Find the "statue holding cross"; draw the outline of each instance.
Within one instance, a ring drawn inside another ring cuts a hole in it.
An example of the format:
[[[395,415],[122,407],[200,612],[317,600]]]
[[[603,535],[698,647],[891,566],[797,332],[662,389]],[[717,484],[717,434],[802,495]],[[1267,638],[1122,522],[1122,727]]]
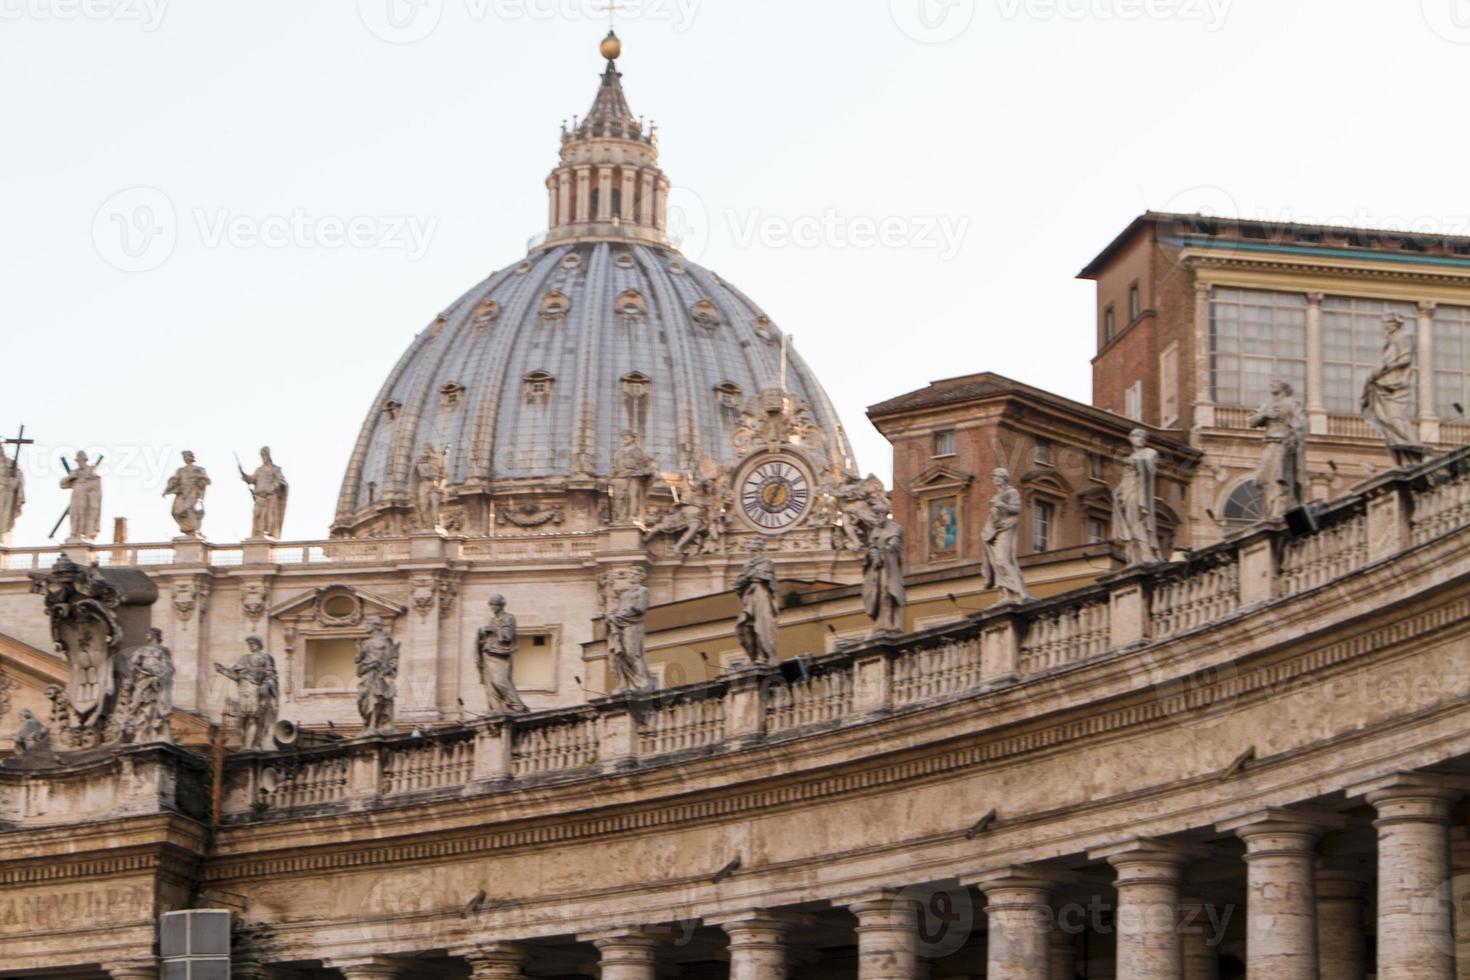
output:
[[[25,429],[22,424],[18,436],[0,440],[0,546],[8,545],[12,531],[25,503],[24,477],[19,467],[19,455],[22,447],[35,441],[24,437]],[[8,457],[3,449],[5,445],[14,446],[13,454]]]

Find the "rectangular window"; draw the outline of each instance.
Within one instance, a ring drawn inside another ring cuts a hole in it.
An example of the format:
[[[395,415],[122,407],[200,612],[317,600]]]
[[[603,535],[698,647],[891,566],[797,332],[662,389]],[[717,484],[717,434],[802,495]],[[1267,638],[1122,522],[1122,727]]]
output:
[[[1165,427],[1176,425],[1179,421],[1179,351],[1177,342],[1171,344],[1159,357],[1159,376],[1160,424]]]
[[[1434,379],[1436,412],[1442,419],[1457,420],[1465,419],[1470,391],[1470,307],[1438,306],[1434,315]]]
[[[1130,286],[1128,299],[1129,309],[1129,322],[1133,323],[1142,313],[1140,289],[1139,284],[1135,282]]]
[[[1094,452],[1088,454],[1089,478],[1096,481],[1104,481],[1104,462],[1101,454]]]
[[[356,683],[356,669],[354,661],[357,651],[357,638],[315,637],[306,639],[303,669],[303,683],[307,690],[322,692],[346,692],[353,689]]]
[[[1380,366],[1384,339],[1383,318],[1386,314],[1397,313],[1405,317],[1405,336],[1413,337],[1415,331],[1416,309],[1413,304],[1346,297],[1329,296],[1324,299],[1322,312],[1324,403],[1329,412],[1358,415],[1362,388],[1369,375]]]
[[[1111,342],[1116,335],[1116,319],[1114,309],[1110,304],[1105,310],[1103,316],[1103,343],[1106,344]]]
[[[1047,443],[1039,440],[1034,445],[1033,461],[1038,465],[1044,465],[1048,466],[1052,465],[1053,459],[1051,446]]]
[[[950,456],[956,454],[956,430],[950,429],[936,432],[934,438],[933,454],[935,457]]]
[[[1038,552],[1048,551],[1050,547],[1055,514],[1055,506],[1047,501],[1036,501],[1033,506],[1032,530],[1033,534],[1033,551]]]
[[[1135,421],[1141,421],[1143,413],[1143,382],[1139,380],[1130,385],[1125,391],[1124,415],[1128,418]]]
[[[1256,407],[1269,400],[1271,383],[1278,379],[1291,383],[1299,396],[1305,397],[1306,361],[1306,299],[1305,294],[1222,288],[1214,289],[1210,302],[1210,356],[1212,396],[1216,405]]]
[[[521,629],[518,636],[518,645],[512,660],[512,672],[515,683],[519,690],[550,691],[556,688],[555,631],[533,631]]]
[[[1105,543],[1109,538],[1110,522],[1106,519],[1100,517],[1092,516],[1087,518],[1086,525],[1087,544],[1098,544]]]

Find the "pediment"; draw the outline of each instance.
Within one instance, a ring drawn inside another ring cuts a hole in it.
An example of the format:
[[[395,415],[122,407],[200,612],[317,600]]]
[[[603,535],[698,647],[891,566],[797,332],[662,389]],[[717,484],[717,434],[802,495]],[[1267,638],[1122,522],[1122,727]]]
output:
[[[346,626],[357,625],[373,614],[391,622],[406,613],[407,607],[380,595],[349,585],[338,584],[319,587],[302,592],[275,605],[269,611],[270,619],[312,620],[323,626]]]
[[[943,464],[936,464],[921,472],[907,487],[910,493],[916,494],[940,491],[958,491],[967,488],[974,479],[973,475]]]
[[[1037,468],[1026,472],[1020,479],[1020,484],[1029,489],[1047,491],[1065,498],[1071,497],[1073,492],[1071,485],[1052,468]]]

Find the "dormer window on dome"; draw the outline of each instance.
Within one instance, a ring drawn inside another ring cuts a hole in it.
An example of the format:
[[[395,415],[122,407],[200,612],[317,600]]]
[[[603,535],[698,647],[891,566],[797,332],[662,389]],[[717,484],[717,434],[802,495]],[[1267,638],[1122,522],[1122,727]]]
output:
[[[635,289],[626,289],[615,300],[614,309],[617,314],[628,317],[635,317],[645,315],[647,311],[647,305],[644,296]]]
[[[486,328],[497,320],[500,314],[500,308],[498,302],[492,299],[486,299],[477,306],[473,315],[473,326],[478,329]]]
[[[691,316],[698,323],[711,328],[719,326],[723,320],[718,307],[711,301],[706,298],[697,302],[691,309]]]
[[[461,403],[465,389],[464,385],[451,381],[444,384],[439,390],[441,407],[445,409],[454,409]]]
[[[396,420],[398,414],[402,407],[401,403],[393,399],[389,399],[383,403],[381,410],[383,415],[387,421],[391,422]]]
[[[548,372],[539,370],[528,373],[523,380],[523,388],[526,401],[533,404],[544,404],[549,400],[555,381],[554,377]]]
[[[558,290],[553,289],[544,296],[540,305],[540,316],[546,320],[559,320],[565,317],[571,308],[571,302],[568,296]]]

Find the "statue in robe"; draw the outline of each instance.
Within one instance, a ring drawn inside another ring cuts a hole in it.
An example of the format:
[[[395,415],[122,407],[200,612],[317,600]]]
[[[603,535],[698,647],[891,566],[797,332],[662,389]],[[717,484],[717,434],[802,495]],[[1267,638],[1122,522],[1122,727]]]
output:
[[[432,531],[440,528],[445,486],[448,478],[448,467],[444,454],[432,444],[425,444],[414,466],[413,477],[414,517],[414,529]]]
[[[1019,490],[1010,484],[1010,477],[1007,469],[999,468],[992,473],[992,480],[996,490],[982,533],[982,580],[986,588],[994,588],[1000,590],[1002,603],[1032,602],[1032,597],[1026,587],[1016,555],[1016,538],[1022,510],[1022,499]]]
[[[289,488],[281,468],[274,464],[269,447],[263,447],[260,451],[261,465],[252,473],[248,474],[240,467],[241,480],[251,489],[254,504],[253,509],[251,538],[280,540]]]
[[[644,451],[636,433],[630,430],[622,434],[623,445],[614,455],[611,484],[613,519],[618,522],[641,523],[644,517],[648,487],[655,473],[655,461]]]
[[[1129,440],[1133,450],[1124,461],[1122,478],[1115,489],[1113,505],[1113,538],[1123,546],[1128,566],[1163,562],[1159,546],[1156,505],[1158,452],[1147,445],[1148,437],[1146,430],[1135,428],[1130,432]]]
[[[391,733],[394,729],[393,718],[396,699],[396,684],[400,654],[400,643],[386,634],[386,628],[381,618],[370,615],[365,624],[370,635],[358,642],[358,652],[354,658],[358,680],[357,705],[364,724],[363,734],[368,736]]]
[[[479,629],[476,640],[476,659],[480,679],[485,689],[489,711],[493,714],[512,713],[523,713],[529,710],[520,697],[514,685],[512,675],[512,658],[518,648],[518,631],[516,617],[506,611],[506,599],[497,593],[487,600],[492,614],[487,624]]]
[[[173,707],[173,680],[175,671],[170,650],[162,642],[162,630],[150,628],[147,642],[133,650],[128,657],[125,696],[127,714],[124,724],[124,738],[139,743],[152,742],[173,743],[170,724]]]
[[[1265,429],[1263,452],[1254,480],[1262,498],[1264,515],[1269,519],[1278,519],[1304,503],[1307,486],[1306,449],[1308,427],[1306,413],[1291,384],[1278,380],[1271,385],[1271,399],[1247,419],[1250,426]]]
[[[263,641],[257,635],[246,638],[247,650],[232,668],[217,663],[214,669],[236,683],[236,714],[242,732],[242,749],[268,749],[279,713],[280,691],[279,678],[273,657],[264,651]]]
[[[765,553],[764,540],[757,538],[751,545],[752,554],[734,583],[739,602],[739,611],[736,624],[737,636],[749,660],[755,663],[767,663],[776,661],[778,650],[778,608],[777,601],[778,581],[774,563]]]
[[[6,543],[24,506],[25,500],[24,476],[18,465],[18,459],[9,458],[0,447],[0,544]]]
[[[873,634],[878,635],[903,633],[904,611],[906,604],[906,592],[902,570],[902,557],[904,545],[903,527],[889,517],[874,531],[869,534],[865,557],[863,581],[863,597],[866,614],[874,621]]]
[[[654,690],[656,683],[647,664],[645,649],[646,629],[646,614],[650,604],[650,593],[645,584],[645,571],[641,568],[633,568],[626,583],[617,590],[610,609],[604,616],[607,629],[609,666],[615,682],[612,693],[644,693]]]
[[[206,491],[211,482],[204,468],[197,464],[193,452],[186,450],[182,453],[183,465],[169,478],[163,496],[174,496],[171,513],[183,536],[198,537],[204,515],[203,503]]]
[[[1412,419],[1414,355],[1414,342],[1404,331],[1405,319],[1396,313],[1384,317],[1385,339],[1380,367],[1371,374],[1365,382],[1360,401],[1363,417],[1385,440],[1397,466],[1410,466],[1421,463],[1427,451],[1416,436]]]
[[[80,451],[76,454],[74,466],[60,481],[60,488],[71,491],[68,511],[70,532],[66,543],[71,544],[94,542],[99,533],[102,495],[101,479],[94,466],[90,464],[86,452]]]

